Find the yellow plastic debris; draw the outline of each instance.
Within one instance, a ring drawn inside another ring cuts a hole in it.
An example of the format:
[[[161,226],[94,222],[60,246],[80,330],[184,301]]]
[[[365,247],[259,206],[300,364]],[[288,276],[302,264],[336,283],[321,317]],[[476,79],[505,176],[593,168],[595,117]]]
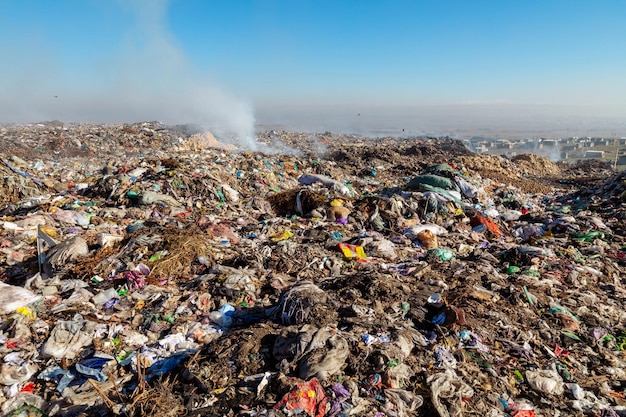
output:
[[[286,240],[294,236],[294,233],[289,230],[286,230],[281,233],[273,236],[269,239],[273,242],[277,242],[281,241]]]

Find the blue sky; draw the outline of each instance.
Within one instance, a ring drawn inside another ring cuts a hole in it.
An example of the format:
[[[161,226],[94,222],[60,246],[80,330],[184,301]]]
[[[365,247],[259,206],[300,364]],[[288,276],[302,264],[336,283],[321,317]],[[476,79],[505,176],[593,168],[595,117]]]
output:
[[[86,120],[100,118],[112,121],[130,117],[161,118],[190,113],[185,106],[205,106],[199,117],[212,124],[230,118],[226,127],[261,119],[265,122],[306,119],[305,109],[314,108],[317,119],[324,124],[325,114],[350,115],[362,108],[378,108],[382,117],[403,108],[405,116],[460,124],[478,115],[493,114],[482,123],[525,123],[517,116],[565,119],[573,117],[626,117],[625,47],[626,43],[626,1],[443,1],[293,0],[275,1],[129,0],[0,0],[0,94],[0,113],[5,119],[52,118]]]

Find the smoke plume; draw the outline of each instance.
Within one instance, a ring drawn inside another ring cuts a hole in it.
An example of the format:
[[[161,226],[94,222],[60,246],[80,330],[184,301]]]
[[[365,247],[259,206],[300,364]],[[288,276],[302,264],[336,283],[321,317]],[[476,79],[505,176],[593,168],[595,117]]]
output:
[[[0,121],[21,123],[56,119],[65,122],[111,123],[157,120],[167,124],[194,124],[211,131],[221,140],[252,150],[256,150],[254,110],[250,102],[235,95],[193,66],[167,28],[166,13],[170,1],[158,0],[120,2],[123,11],[132,15],[132,23],[119,46],[112,55],[102,56],[99,62],[93,62],[87,79],[71,80],[66,76],[55,53],[44,46],[34,49],[18,49],[0,51],[13,58],[13,82],[0,85]],[[206,53],[211,53],[209,43]]]

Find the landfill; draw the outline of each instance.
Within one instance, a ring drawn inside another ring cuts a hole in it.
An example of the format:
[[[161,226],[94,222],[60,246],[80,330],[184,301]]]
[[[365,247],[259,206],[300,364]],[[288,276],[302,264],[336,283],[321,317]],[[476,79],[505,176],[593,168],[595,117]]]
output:
[[[609,165],[591,161],[569,165],[530,154],[510,158],[475,154],[451,138],[364,138],[360,136],[269,131],[258,134],[259,151],[240,149],[187,126],[166,126],[156,122],[114,125],[48,123],[0,126],[0,410],[1,416],[374,416],[378,417],[439,416],[626,416],[626,171],[614,172]]]

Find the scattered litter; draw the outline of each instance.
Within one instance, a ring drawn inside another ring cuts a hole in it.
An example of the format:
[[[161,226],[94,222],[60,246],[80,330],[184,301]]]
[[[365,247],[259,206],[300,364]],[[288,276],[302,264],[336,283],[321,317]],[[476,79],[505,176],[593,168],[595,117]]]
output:
[[[6,416],[112,415],[135,416],[220,415],[340,417],[345,416],[442,416],[624,415],[626,387],[626,310],[626,175],[601,164],[581,163],[569,166],[532,155],[505,158],[471,153],[457,140],[420,138],[365,138],[327,133],[316,135],[274,131],[259,133],[259,141],[295,151],[289,155],[255,153],[223,146],[210,133],[156,123],[117,125],[66,125],[58,122],[0,127],[0,197],[0,410]]]

